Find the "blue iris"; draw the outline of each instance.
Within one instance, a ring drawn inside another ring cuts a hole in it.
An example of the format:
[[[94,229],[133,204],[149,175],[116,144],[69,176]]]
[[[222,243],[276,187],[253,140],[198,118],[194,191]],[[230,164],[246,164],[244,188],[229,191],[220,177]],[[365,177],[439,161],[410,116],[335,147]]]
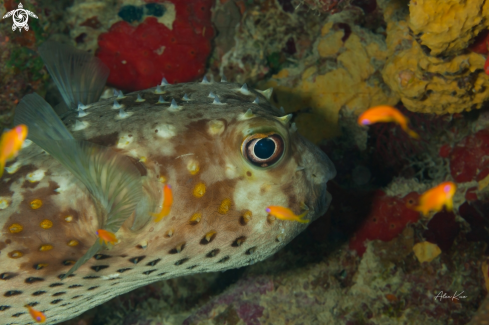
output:
[[[267,159],[271,157],[275,151],[276,147],[275,142],[272,140],[268,138],[264,138],[255,143],[254,152],[256,156],[257,157],[261,159]]]

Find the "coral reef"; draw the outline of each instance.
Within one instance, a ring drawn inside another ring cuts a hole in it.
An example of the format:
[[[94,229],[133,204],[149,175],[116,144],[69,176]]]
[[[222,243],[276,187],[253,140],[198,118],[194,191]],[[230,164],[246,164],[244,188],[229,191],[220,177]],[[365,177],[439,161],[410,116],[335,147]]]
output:
[[[489,77],[483,70],[485,59],[483,55],[465,50],[481,30],[485,29],[484,11],[489,10],[489,6],[479,1],[470,2],[456,1],[436,5],[428,1],[417,1],[409,7],[409,12],[396,1],[384,3],[384,17],[387,23],[387,37],[388,59],[382,72],[383,79],[393,91],[400,96],[405,107],[411,111],[438,114],[455,113],[482,107],[483,102],[489,98]]]

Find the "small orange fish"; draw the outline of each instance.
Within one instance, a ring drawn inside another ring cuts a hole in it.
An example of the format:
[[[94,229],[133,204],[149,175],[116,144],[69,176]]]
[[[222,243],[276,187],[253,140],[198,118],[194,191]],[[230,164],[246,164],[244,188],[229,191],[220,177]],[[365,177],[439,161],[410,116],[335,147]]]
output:
[[[302,223],[307,223],[310,221],[308,220],[304,220],[301,218],[304,218],[308,212],[307,210],[303,213],[299,215],[295,215],[293,211],[287,208],[279,206],[270,206],[266,208],[266,212],[275,217],[279,219],[284,220],[296,221]]]
[[[28,134],[28,130],[27,126],[21,124],[8,131],[3,132],[0,139],[0,178],[2,175],[4,170],[5,164],[8,160],[14,158],[18,152],[21,148],[24,141]]]
[[[420,204],[413,209],[420,212],[426,216],[431,211],[435,211],[437,212],[442,210],[445,205],[448,211],[452,211],[453,207],[453,197],[456,191],[456,186],[453,182],[447,181],[449,182],[444,182],[435,187],[430,189],[422,194],[419,200]]]
[[[408,120],[400,111],[393,107],[385,105],[376,106],[369,109],[360,115],[357,121],[359,125],[370,125],[375,123],[384,122],[394,122],[401,126],[402,129],[409,134],[412,138],[419,138],[419,135],[408,127]]]
[[[101,243],[103,242],[104,243],[107,245],[109,243],[113,245],[117,243],[118,241],[118,240],[115,234],[109,231],[104,230],[102,229],[98,229],[96,233],[97,234],[99,238]]]
[[[34,320],[35,321],[38,323],[43,323],[46,321],[46,317],[44,313],[33,308],[29,305],[25,305],[26,308],[28,308],[30,314]]]
[[[167,216],[170,212],[171,206],[172,206],[173,198],[171,189],[170,185],[165,185],[163,189],[163,205],[161,211],[158,213],[150,213],[151,216],[155,217],[155,222],[157,222],[161,221],[163,217]]]

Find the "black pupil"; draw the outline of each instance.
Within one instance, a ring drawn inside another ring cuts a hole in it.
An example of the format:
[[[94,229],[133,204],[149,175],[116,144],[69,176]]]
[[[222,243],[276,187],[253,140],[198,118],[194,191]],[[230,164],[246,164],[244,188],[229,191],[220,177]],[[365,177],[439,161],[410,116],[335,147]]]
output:
[[[275,151],[276,146],[274,141],[268,138],[264,138],[256,142],[256,143],[254,147],[254,152],[256,156],[260,159],[267,159],[271,157]]]

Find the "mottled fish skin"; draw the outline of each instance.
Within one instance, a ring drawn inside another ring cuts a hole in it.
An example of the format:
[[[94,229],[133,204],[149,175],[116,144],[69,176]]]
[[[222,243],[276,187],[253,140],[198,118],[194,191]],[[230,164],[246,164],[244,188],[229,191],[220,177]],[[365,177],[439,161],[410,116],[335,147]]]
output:
[[[100,208],[81,183],[57,161],[33,143],[27,141],[16,160],[9,163],[0,184],[0,324],[34,324],[24,305],[29,304],[47,315],[47,324],[54,324],[71,318],[118,295],[155,281],[194,273],[219,271],[251,264],[266,258],[281,248],[308,226],[297,222],[277,220],[266,215],[266,207],[272,205],[288,207],[298,215],[306,205],[310,211],[304,219],[313,220],[325,212],[330,202],[325,183],[335,175],[334,165],[319,149],[299,135],[286,118],[279,119],[280,113],[258,91],[242,89],[239,84],[210,82],[170,85],[160,88],[127,94],[117,102],[123,106],[124,114],[113,108],[115,97],[92,104],[75,126],[75,117],[64,121],[76,139],[81,139],[114,149],[131,158],[144,180],[146,194],[162,204],[161,191],[165,182],[171,185],[174,199],[170,214],[157,223],[150,219],[137,231],[130,230],[134,218],[130,217],[116,234],[120,242],[111,249],[102,251],[64,280],[60,279],[97,239],[96,231],[100,226]],[[244,139],[253,134],[272,132],[284,139],[284,155],[277,164],[267,168],[255,167],[242,155],[241,148]],[[169,103],[157,104],[160,95],[168,102],[175,98],[178,107],[170,107]],[[218,96],[220,104],[208,96],[210,92]],[[189,100],[182,100],[186,93]],[[250,109],[253,114],[244,114]],[[138,100],[138,93],[144,101]]]

